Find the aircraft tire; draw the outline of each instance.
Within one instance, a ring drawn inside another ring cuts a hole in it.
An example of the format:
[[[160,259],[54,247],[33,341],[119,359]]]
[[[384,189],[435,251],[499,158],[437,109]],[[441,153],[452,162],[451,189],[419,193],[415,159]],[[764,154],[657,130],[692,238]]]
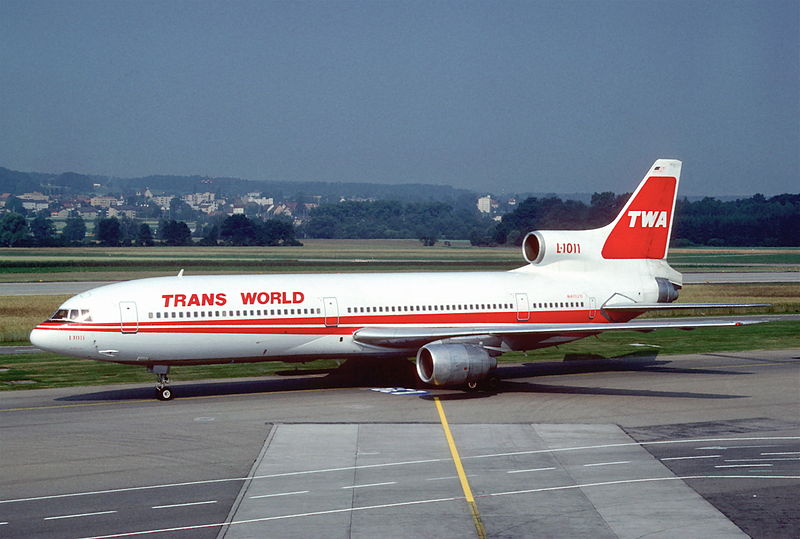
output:
[[[166,401],[174,399],[174,394],[170,388],[161,388],[157,390],[157,398],[162,401]]]

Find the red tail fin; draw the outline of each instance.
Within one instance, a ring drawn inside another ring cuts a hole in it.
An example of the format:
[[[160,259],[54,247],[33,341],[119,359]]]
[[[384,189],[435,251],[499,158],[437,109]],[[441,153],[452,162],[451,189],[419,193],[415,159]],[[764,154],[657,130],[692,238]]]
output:
[[[671,232],[675,203],[681,168],[681,161],[660,159],[656,161],[613,223],[606,228],[610,230],[602,249],[602,257],[608,259],[665,259]]]

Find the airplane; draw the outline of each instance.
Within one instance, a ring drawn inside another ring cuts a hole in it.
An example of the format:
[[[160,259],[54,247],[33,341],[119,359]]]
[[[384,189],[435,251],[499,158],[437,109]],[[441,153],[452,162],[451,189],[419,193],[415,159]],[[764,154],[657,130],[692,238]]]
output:
[[[521,244],[526,266],[502,272],[449,272],[188,276],[182,275],[132,280],[98,287],[68,299],[49,319],[32,329],[30,343],[43,350],[88,359],[143,366],[157,376],[156,396],[162,401],[174,398],[168,376],[171,366],[270,361],[304,362],[313,360],[371,358],[378,360],[416,357],[416,368],[420,381],[434,386],[497,387],[497,356],[509,351],[524,351],[558,345],[607,331],[739,326],[755,321],[708,319],[631,321],[647,311],[700,308],[747,307],[755,304],[674,303],[682,286],[682,275],[666,262],[682,162],[658,158],[615,219],[605,227],[587,230],[539,230],[528,233]]]

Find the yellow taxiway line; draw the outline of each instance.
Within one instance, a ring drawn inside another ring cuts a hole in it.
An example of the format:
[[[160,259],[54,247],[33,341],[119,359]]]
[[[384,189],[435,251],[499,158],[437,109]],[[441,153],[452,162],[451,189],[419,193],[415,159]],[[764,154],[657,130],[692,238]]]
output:
[[[440,420],[457,472],[465,498],[469,507],[473,522],[479,539],[485,539],[486,535],[485,529],[467,478],[456,446],[442,405],[438,396],[433,398],[437,409]]]

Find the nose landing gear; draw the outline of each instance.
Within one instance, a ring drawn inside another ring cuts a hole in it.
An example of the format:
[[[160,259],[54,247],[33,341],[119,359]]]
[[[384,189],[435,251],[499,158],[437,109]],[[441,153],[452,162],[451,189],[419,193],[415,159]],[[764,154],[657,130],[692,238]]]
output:
[[[166,401],[173,399],[174,397],[173,391],[169,388],[169,380],[168,376],[169,370],[169,366],[158,365],[148,366],[148,370],[156,375],[158,379],[156,387],[156,396],[159,400]]]

